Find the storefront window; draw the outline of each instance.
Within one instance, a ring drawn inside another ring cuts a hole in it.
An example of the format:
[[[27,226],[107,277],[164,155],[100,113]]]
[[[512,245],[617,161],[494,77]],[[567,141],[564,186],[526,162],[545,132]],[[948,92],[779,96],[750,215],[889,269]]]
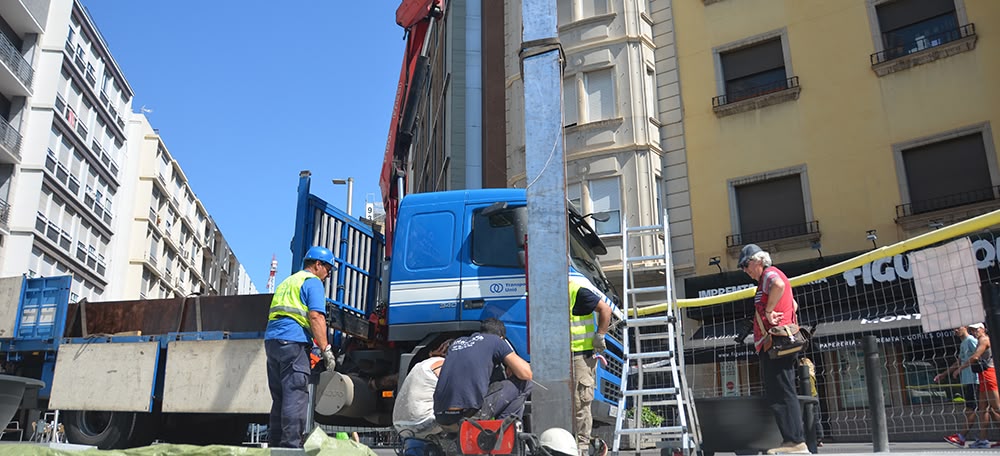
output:
[[[839,393],[839,409],[865,408],[869,407],[864,360],[864,354],[862,350],[847,350],[831,353],[836,367],[836,372],[840,378],[838,384]],[[892,405],[888,379],[889,379],[888,369],[886,363],[882,363],[882,372],[883,394],[886,408]]]

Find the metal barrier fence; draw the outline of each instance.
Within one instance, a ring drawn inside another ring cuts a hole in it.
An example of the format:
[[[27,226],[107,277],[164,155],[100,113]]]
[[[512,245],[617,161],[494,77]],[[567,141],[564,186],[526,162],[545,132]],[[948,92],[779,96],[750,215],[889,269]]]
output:
[[[813,329],[814,337],[806,355],[815,365],[815,389],[820,401],[820,428],[825,441],[871,441],[872,426],[861,339],[865,335],[877,336],[888,433],[892,441],[940,440],[944,435],[966,431],[965,402],[972,400],[963,389],[961,378],[934,379],[956,360],[960,341],[954,327],[985,321],[983,292],[992,283],[1000,281],[998,232],[977,231],[970,235],[968,231],[948,239],[911,249],[880,249],[866,254],[859,266],[825,275],[821,272],[809,275],[808,282],[794,286],[800,324]],[[696,398],[762,395],[757,355],[753,348],[752,321],[753,297],[744,292],[739,299],[722,300],[713,306],[687,309],[688,326],[698,329],[685,340],[686,372]],[[1000,422],[986,424],[978,435],[994,440],[1000,439]],[[754,287],[749,276],[744,281]]]
[[[345,432],[350,434],[357,431],[360,443],[373,448],[397,448],[400,444],[399,436],[392,427],[365,427],[337,426],[319,425],[329,435],[334,435],[338,432]]]

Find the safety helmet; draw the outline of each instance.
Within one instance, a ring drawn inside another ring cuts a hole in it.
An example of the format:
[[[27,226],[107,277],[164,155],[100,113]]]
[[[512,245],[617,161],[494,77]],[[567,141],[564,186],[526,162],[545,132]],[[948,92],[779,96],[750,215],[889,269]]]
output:
[[[550,428],[542,433],[539,440],[539,444],[544,448],[555,455],[570,456],[575,456],[579,454],[576,437],[566,430],[559,428]]]
[[[314,246],[309,248],[303,260],[314,260],[323,262],[332,265],[334,257],[332,253],[328,248],[320,246]]]

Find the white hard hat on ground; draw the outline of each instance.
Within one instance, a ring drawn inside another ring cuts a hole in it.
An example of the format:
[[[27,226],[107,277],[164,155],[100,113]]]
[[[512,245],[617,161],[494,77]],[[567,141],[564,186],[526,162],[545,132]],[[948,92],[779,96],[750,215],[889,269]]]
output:
[[[540,437],[539,444],[551,452],[559,455],[570,456],[578,456],[578,449],[576,437],[566,430],[559,428],[550,428],[542,433]]]

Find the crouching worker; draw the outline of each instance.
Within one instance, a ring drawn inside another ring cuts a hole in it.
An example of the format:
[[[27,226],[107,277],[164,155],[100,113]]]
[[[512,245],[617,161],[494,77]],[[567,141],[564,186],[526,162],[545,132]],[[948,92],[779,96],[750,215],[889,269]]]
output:
[[[413,366],[400,387],[393,410],[393,426],[403,442],[403,456],[413,456],[425,454],[423,448],[425,444],[422,439],[442,431],[441,427],[435,422],[433,398],[439,375],[448,349],[451,343],[450,339],[441,344],[434,350],[429,353],[429,357]]]
[[[453,340],[441,371],[434,395],[434,411],[436,422],[448,430],[454,430],[463,418],[490,419],[501,419],[514,416],[520,419],[523,414],[525,401],[531,389],[532,372],[529,364],[514,352],[512,347],[505,337],[506,331],[504,324],[494,317],[482,321],[480,332]],[[495,366],[503,366],[508,373],[507,378],[491,381]]]

